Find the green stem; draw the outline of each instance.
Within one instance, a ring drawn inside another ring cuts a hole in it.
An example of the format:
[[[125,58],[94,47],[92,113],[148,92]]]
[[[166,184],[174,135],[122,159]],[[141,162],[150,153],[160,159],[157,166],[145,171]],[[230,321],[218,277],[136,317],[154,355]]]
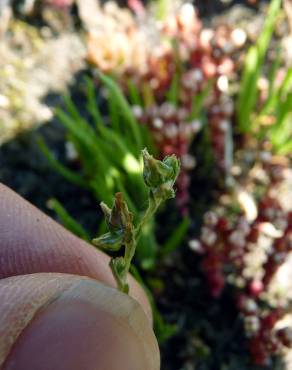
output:
[[[118,284],[118,288],[123,292],[127,286],[127,278],[131,265],[132,260],[135,254],[137,242],[141,234],[143,228],[151,219],[160,205],[162,200],[155,201],[154,198],[151,197],[147,208],[133,235],[132,240],[125,244],[125,253],[124,257],[125,263],[125,267],[122,274],[119,277],[115,276],[116,280]]]
[[[149,189],[149,198],[148,206],[135,229],[133,222],[133,215],[129,210],[126,202],[123,200],[122,193],[116,193],[114,204],[112,210],[103,203],[101,205],[109,228],[109,232],[98,238],[94,239],[94,245],[111,250],[117,251],[124,246],[125,250],[124,257],[118,257],[111,259],[110,266],[117,283],[118,289],[125,293],[129,293],[129,286],[127,283],[127,278],[136,249],[137,243],[144,227],[152,221],[154,214],[157,210],[162,202],[175,196],[173,186],[179,172],[180,167],[180,163],[174,155],[166,157],[162,162],[153,158],[145,148],[142,152],[144,164],[143,176],[145,184]]]
[[[130,269],[132,260],[135,254],[137,241],[135,237],[134,236],[133,240],[125,245],[125,257],[124,255],[126,266],[125,264],[124,276],[125,282],[126,284],[126,279]]]
[[[162,202],[162,199],[156,200],[155,201],[153,197],[150,197],[148,207],[145,212],[140,222],[139,223],[135,232],[135,236],[136,240],[139,240],[143,228],[151,219],[159,207]]]
[[[117,287],[121,292],[125,292],[126,293],[127,288],[126,290],[127,285],[126,278],[127,274],[123,275],[117,273],[113,265],[113,260],[112,258],[109,264],[110,267],[116,282],[117,283]]]

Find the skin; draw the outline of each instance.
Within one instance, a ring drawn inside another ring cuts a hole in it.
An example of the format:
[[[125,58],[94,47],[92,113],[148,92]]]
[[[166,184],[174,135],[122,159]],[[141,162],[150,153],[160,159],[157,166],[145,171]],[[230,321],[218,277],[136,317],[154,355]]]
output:
[[[133,278],[129,276],[130,290],[130,297],[114,289],[116,285],[108,265],[110,259],[106,255],[74,236],[4,185],[0,185],[0,370],[20,370],[24,369],[37,370],[50,370],[158,370],[160,366],[159,349],[151,327],[151,308],[143,290]]]

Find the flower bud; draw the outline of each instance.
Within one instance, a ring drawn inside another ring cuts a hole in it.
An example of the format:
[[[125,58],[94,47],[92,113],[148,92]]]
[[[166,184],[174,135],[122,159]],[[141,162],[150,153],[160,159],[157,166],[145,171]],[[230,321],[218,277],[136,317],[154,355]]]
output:
[[[166,200],[174,197],[175,193],[173,187],[180,170],[180,163],[174,154],[163,159],[163,161],[157,160],[152,156],[148,152],[146,148],[142,152],[144,164],[144,168],[143,175],[145,183],[150,189],[156,200],[160,199],[162,200]]]
[[[93,244],[100,248],[112,251],[118,251],[122,245],[126,243],[133,238],[134,229],[133,222],[133,216],[131,212],[129,212],[126,202],[123,199],[122,193],[116,193],[114,205],[111,210],[105,203],[101,203],[101,207],[104,213],[109,232],[93,240]]]

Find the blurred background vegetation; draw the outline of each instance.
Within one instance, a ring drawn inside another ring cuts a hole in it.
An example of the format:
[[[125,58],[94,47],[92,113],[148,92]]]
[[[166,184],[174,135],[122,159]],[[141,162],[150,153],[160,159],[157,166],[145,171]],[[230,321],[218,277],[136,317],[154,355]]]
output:
[[[143,228],[132,272],[145,288],[152,304],[155,330],[162,350],[162,369],[288,369],[292,366],[290,349],[292,342],[291,322],[292,176],[291,165],[292,143],[292,6],[291,0],[253,1],[129,1],[66,0],[18,1],[0,0],[0,180],[56,219],[78,236],[88,241],[106,230],[98,204],[102,201],[111,206],[116,192],[122,192],[136,219],[147,206],[147,191],[143,182],[141,151],[145,146],[156,157],[177,154],[183,166],[176,185],[176,199],[163,207]]]

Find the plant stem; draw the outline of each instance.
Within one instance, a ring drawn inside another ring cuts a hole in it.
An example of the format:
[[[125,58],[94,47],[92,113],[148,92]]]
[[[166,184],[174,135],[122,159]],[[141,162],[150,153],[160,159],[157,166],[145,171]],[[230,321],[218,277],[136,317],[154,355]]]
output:
[[[127,204],[124,200],[121,193],[116,193],[115,197],[115,201],[112,209],[102,203],[101,204],[109,230],[110,231],[92,241],[96,246],[113,251],[117,251],[124,247],[125,249],[124,256],[111,259],[110,264],[113,274],[117,283],[118,289],[125,293],[129,293],[129,286],[127,282],[127,278],[136,249],[137,242],[141,236],[142,230],[153,218],[154,214],[157,210],[162,202],[175,196],[175,192],[173,186],[178,175],[180,167],[180,162],[174,155],[165,157],[163,161],[155,160],[148,152],[146,148],[142,152],[144,164],[143,176],[145,184],[149,189],[148,206],[136,228],[133,222],[133,215],[129,210]]]
[[[143,227],[148,223],[155,213],[159,207],[162,202],[162,199],[156,200],[153,199],[153,197],[150,197],[148,207],[145,212],[140,222],[139,223],[135,232],[135,235],[137,242],[139,238],[140,238]]]
[[[127,276],[129,272],[131,265],[132,260],[135,254],[137,243],[141,234],[143,228],[151,219],[162,202],[162,199],[156,200],[151,196],[149,200],[148,206],[137,227],[133,234],[132,238],[129,242],[125,243],[125,256],[124,254],[125,267],[121,276],[117,279],[119,289],[125,292],[127,284]]]
[[[126,282],[127,275],[129,272],[132,260],[135,254],[137,242],[137,240],[134,236],[133,240],[125,245],[125,257],[124,255],[126,265],[125,266],[125,276],[124,274],[125,284]]]

